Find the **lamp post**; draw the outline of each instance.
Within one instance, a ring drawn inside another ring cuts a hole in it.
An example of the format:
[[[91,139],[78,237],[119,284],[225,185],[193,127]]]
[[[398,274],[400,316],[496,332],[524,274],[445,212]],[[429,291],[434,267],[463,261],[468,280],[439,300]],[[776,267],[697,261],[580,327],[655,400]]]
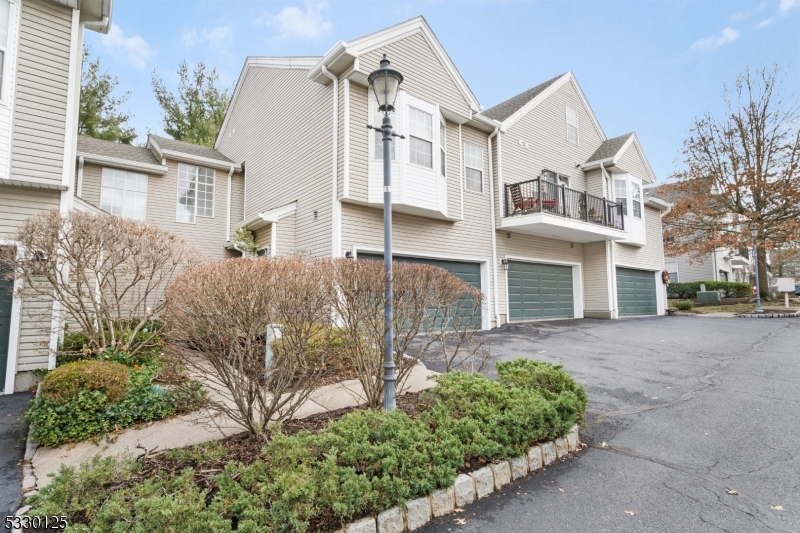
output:
[[[393,355],[393,291],[392,268],[392,209],[391,186],[391,147],[392,137],[405,137],[393,132],[389,114],[393,111],[396,99],[403,76],[397,71],[390,68],[390,63],[384,53],[379,69],[374,71],[369,75],[368,80],[378,102],[378,110],[384,114],[381,127],[368,126],[368,128],[378,130],[382,133],[383,151],[384,186],[383,206],[384,210],[384,245],[385,335],[384,372],[383,380],[384,388],[383,407],[385,411],[393,411],[396,407],[396,394],[395,387],[396,379]]]
[[[764,313],[761,304],[760,292],[759,273],[757,239],[759,228],[754,224],[750,226],[750,230],[753,240],[753,258],[755,269],[756,297],[756,306],[755,313]]]

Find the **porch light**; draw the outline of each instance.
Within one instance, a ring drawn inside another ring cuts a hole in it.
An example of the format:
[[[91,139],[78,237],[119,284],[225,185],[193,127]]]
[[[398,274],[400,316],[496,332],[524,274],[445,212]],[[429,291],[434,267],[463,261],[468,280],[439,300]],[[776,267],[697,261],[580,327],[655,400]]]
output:
[[[503,267],[504,271],[508,271],[509,267],[509,263],[508,259],[504,258],[500,260]]]
[[[403,76],[397,71],[389,67],[390,63],[385,54],[380,62],[380,68],[372,72],[368,77],[368,82],[376,97],[378,104],[378,109],[382,112],[386,113],[394,111],[394,106],[400,86],[403,80]]]

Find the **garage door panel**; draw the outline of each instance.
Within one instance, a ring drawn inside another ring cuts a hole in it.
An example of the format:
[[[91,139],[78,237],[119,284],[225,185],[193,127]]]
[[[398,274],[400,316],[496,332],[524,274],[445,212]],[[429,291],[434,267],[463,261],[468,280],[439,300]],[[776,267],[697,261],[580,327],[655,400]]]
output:
[[[616,271],[617,281],[617,293],[619,316],[652,315],[657,314],[656,282],[655,281],[655,272],[617,267]]]
[[[509,307],[510,320],[529,320],[553,318],[570,318],[574,316],[572,273],[572,268],[567,266],[517,262],[509,262],[508,277]]]
[[[481,283],[480,264],[476,263],[455,261],[451,261],[405,256],[401,256],[393,255],[393,261],[403,263],[425,264],[442,268],[470,284],[481,291]],[[358,253],[358,259],[377,260],[383,261],[383,254]],[[479,328],[481,324],[482,309],[480,309],[476,318],[474,327]],[[471,309],[472,304],[470,299],[463,308],[467,309]]]

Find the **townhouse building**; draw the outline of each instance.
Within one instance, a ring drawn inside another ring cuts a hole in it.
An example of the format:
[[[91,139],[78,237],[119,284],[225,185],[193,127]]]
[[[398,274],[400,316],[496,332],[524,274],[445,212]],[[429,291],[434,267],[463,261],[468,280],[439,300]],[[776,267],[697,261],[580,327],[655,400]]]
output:
[[[393,244],[395,260],[430,263],[447,269],[483,290],[487,301],[481,320],[485,329],[516,321],[552,318],[612,318],[663,313],[666,298],[660,275],[663,268],[661,216],[670,204],[642,191],[656,180],[636,133],[607,138],[572,72],[564,73],[485,111],[423,18],[419,17],[356,40],[338,42],[322,57],[251,57],[245,62],[215,148],[246,167],[243,227],[252,231],[261,253],[276,256],[302,251],[320,257],[382,258],[382,155],[379,134],[365,126],[381,122],[366,79],[384,54],[404,77],[391,122],[406,139],[394,141],[392,151]]]
[[[19,222],[44,210],[57,209],[66,212],[73,208],[73,186],[81,71],[83,29],[106,33],[109,29],[112,0],[0,0],[0,246],[15,246],[13,235]],[[55,348],[58,338],[50,333],[51,328],[40,320],[26,320],[37,308],[46,309],[53,306],[53,302],[12,299],[11,288],[16,283],[0,275],[0,391],[6,393],[26,389],[32,382],[30,370],[51,366],[54,362],[50,348]]]

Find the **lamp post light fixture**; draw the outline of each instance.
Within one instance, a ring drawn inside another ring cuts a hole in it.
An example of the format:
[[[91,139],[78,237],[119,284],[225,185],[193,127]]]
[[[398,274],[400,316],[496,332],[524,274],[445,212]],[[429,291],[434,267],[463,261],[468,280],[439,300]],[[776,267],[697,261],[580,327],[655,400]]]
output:
[[[764,313],[761,304],[759,274],[759,268],[758,255],[757,240],[759,229],[755,224],[750,225],[750,230],[753,240],[753,263],[755,267],[756,301],[756,306],[755,313]]]
[[[393,132],[389,114],[394,110],[394,106],[403,76],[397,71],[390,68],[390,63],[384,53],[379,69],[372,72],[368,77],[368,81],[378,102],[378,110],[384,114],[381,127],[367,126],[382,133],[383,151],[384,187],[383,205],[384,213],[384,248],[385,332],[384,374],[383,376],[384,388],[383,407],[385,411],[393,411],[396,407],[396,378],[393,354],[393,302],[392,257],[392,208],[391,185],[391,147],[392,137],[406,138]]]

